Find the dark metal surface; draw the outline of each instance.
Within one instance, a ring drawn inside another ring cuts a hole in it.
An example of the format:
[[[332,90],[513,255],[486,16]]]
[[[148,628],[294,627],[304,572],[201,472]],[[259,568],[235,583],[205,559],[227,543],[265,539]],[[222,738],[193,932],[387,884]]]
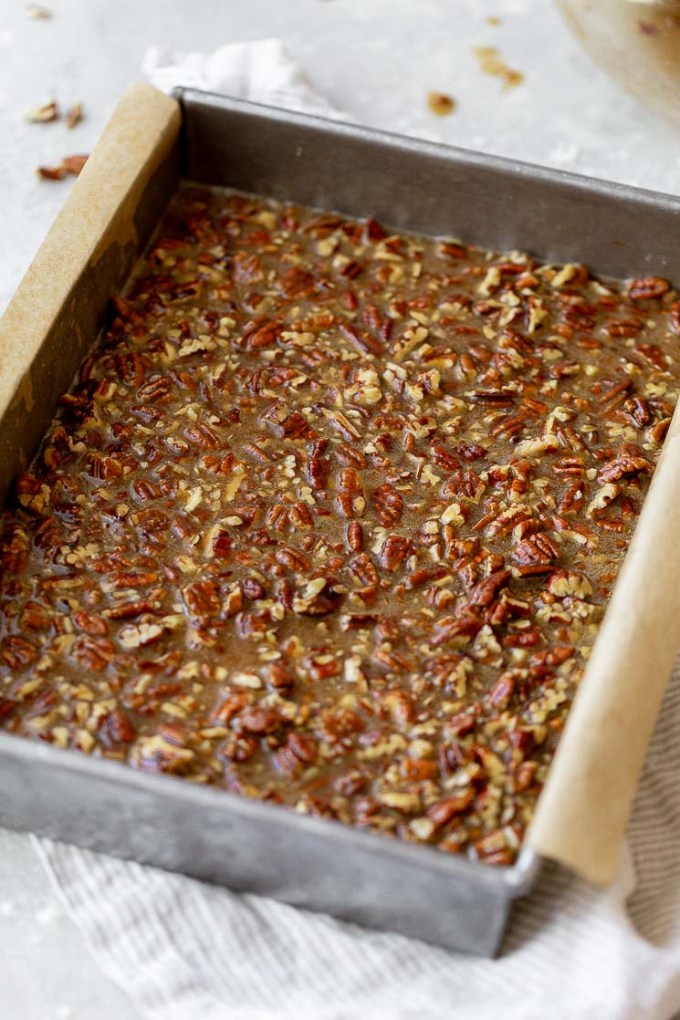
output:
[[[145,775],[121,764],[92,758],[0,733],[0,824],[39,833],[279,899],[371,926],[400,932],[452,948],[492,955],[498,950],[511,903],[534,886],[541,862],[527,850],[514,867],[493,869],[425,847],[409,845],[169,777]],[[225,185],[357,215],[372,215],[397,228],[461,237],[496,247],[530,249],[545,258],[585,261],[600,271],[622,276],[650,272],[680,277],[679,200],[282,111],[187,90],[177,93],[183,108],[182,158],[185,176],[196,181]],[[154,201],[161,208],[165,185],[159,182]]]
[[[583,262],[597,272],[623,278],[651,273],[677,279],[680,275],[680,198],[478,153],[189,90],[178,91],[184,112],[183,174],[193,180],[238,188],[357,216],[372,216],[394,228],[462,239],[502,250],[526,249],[546,260]]]
[[[171,777],[144,774],[120,763],[94,759],[0,732],[0,767],[3,789],[0,804],[0,825],[31,831],[247,891],[272,896],[297,906],[330,913],[365,925],[384,928],[457,949],[494,955],[502,936],[511,900],[533,886],[538,863],[529,853],[515,869],[481,867],[430,848],[406,844],[291,811]]]

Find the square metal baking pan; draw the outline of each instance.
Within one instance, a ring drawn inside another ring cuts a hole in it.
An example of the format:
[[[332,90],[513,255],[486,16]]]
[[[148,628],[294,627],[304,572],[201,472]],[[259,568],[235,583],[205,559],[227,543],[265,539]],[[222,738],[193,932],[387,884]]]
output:
[[[654,273],[680,280],[680,201],[495,158],[188,90],[179,90],[174,101],[143,85],[127,93],[0,326],[0,500],[36,450],[57,404],[101,325],[108,299],[119,291],[181,178],[236,188],[357,216],[372,216],[398,229],[461,238],[500,249],[526,248],[546,259],[585,262],[598,271],[621,277]],[[540,870],[541,839],[526,847],[514,867],[493,869],[425,847],[409,845],[169,777],[148,775],[123,765],[0,733],[0,823],[159,866],[372,926],[396,931],[449,947],[491,955],[497,953],[513,899],[530,892]],[[593,829],[592,840],[618,840],[654,716],[665,674],[651,695],[652,706],[631,749],[632,766],[618,815]],[[669,668],[680,637],[669,608],[662,622],[667,633],[644,666],[656,674]],[[658,569],[676,570],[679,553],[672,554]],[[666,501],[676,499],[679,491],[666,484]],[[551,855],[574,863],[558,846]],[[675,463],[664,472],[677,485]],[[593,796],[603,777],[593,774]],[[574,825],[567,814],[561,830]]]

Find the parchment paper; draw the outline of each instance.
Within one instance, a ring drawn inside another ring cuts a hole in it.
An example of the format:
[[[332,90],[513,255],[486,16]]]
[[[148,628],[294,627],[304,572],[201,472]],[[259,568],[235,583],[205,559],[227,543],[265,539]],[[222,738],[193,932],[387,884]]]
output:
[[[180,122],[179,104],[147,85],[135,85],[124,95],[0,322],[0,504],[12,479],[29,462],[50,421],[58,395],[66,390],[97,332],[108,297],[124,283],[143,235],[151,228],[137,212],[145,189],[161,176],[155,193],[144,205],[159,215],[170,196],[161,192],[174,173],[171,165],[160,176],[176,145]]]
[[[680,641],[680,537],[677,532],[680,509],[680,406],[675,412],[638,524],[567,723],[526,841],[541,854],[570,866],[581,876],[600,884],[609,884],[619,863],[621,844],[644,757]]]

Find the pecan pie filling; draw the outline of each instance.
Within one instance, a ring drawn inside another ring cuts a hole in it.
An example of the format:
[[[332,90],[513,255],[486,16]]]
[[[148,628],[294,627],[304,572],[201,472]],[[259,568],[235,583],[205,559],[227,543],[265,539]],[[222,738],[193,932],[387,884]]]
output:
[[[520,251],[502,255],[460,243],[391,233],[373,220],[363,222],[231,192],[183,186],[68,394],[31,469],[18,480],[16,499],[0,520],[0,720],[6,731],[186,779],[494,864],[511,864],[522,842],[643,501],[679,392],[680,303],[667,281],[651,277],[620,283],[594,278],[582,264],[544,265]]]

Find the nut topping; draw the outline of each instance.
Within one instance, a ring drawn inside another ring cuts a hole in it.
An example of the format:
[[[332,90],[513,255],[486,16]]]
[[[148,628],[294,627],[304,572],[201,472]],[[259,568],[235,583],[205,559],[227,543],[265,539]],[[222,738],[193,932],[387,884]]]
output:
[[[16,483],[16,502],[0,519],[0,725],[10,732],[236,792],[494,865],[512,863],[531,818],[670,423],[679,383],[680,299],[665,280],[598,281],[581,264],[543,265],[523,253],[496,254],[451,238],[435,240],[396,234],[374,220],[363,223],[235,193],[184,186],[180,191],[60,408],[36,460]],[[492,51],[479,54],[486,69],[512,84],[517,78]],[[70,160],[44,175],[60,177],[83,162]]]

